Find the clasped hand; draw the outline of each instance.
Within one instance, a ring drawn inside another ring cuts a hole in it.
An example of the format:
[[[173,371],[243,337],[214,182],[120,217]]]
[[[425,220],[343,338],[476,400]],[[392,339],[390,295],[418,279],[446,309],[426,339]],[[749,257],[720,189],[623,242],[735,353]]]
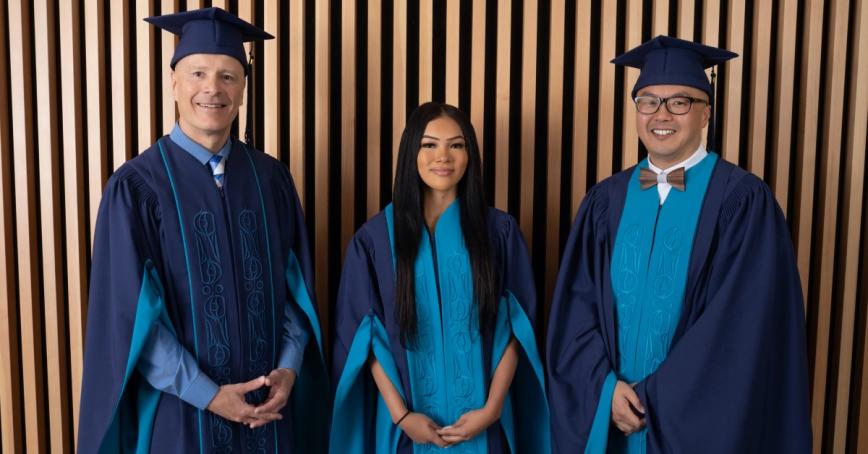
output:
[[[431,443],[443,448],[472,439],[487,428],[499,418],[499,412],[487,407],[479,409],[470,411],[462,415],[459,419],[449,426],[440,427],[426,415],[419,413],[411,413],[401,421],[400,427],[414,443],[421,444]]]
[[[274,370],[266,376],[261,376],[247,382],[234,384],[223,385],[208,406],[208,410],[228,420],[246,425],[253,429],[283,418],[280,412],[287,402],[296,377],[295,371],[281,368]],[[248,404],[245,399],[246,394],[257,390],[263,387],[269,387],[268,398],[262,403],[256,406]]]
[[[616,427],[625,435],[629,435],[645,427],[645,410],[634,388],[625,382],[619,380],[616,383],[612,399],[611,412],[611,418]]]

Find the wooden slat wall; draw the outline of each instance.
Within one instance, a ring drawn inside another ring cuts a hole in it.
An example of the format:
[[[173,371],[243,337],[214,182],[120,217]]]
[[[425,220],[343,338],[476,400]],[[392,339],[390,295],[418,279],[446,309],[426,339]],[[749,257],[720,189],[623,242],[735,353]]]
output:
[[[489,0],[203,1],[11,0],[0,7],[0,223],[0,373],[0,440],[3,452],[72,452],[77,431],[92,233],[102,188],[112,171],[174,125],[175,115],[168,64],[176,39],[143,23],[143,16],[202,6],[222,6],[264,27],[278,38],[256,47],[255,97],[244,104],[239,125],[243,135],[246,109],[255,104],[255,143],[288,165],[302,201],[315,254],[316,292],[327,333],[345,246],[358,226],[388,203],[401,131],[412,108],[427,100],[448,101],[468,111],[483,149],[485,183],[490,203],[515,215],[530,247],[544,320],[566,236],[582,197],[592,184],[646,156],[637,137],[629,94],[639,72],[612,66],[609,59],[661,32],[730,48],[743,56],[719,69],[718,148],[723,156],[762,177],[772,188],[790,225],[806,301],[814,452],[868,452],[868,229],[865,178],[868,117],[868,0]]]

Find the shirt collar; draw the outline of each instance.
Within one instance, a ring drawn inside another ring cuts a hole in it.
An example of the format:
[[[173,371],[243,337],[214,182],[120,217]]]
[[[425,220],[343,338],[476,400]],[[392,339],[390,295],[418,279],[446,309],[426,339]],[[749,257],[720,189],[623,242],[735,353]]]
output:
[[[196,142],[183,132],[178,123],[176,123],[170,134],[171,140],[196,159],[204,166],[215,155],[211,151]],[[231,151],[232,140],[230,136],[224,145],[216,154],[226,159]]]
[[[683,166],[685,171],[702,161],[708,154],[704,145],[701,142],[698,148],[689,158],[668,168],[663,170],[654,165],[649,156],[648,163],[648,168],[658,174],[664,173],[668,173],[671,171]]]

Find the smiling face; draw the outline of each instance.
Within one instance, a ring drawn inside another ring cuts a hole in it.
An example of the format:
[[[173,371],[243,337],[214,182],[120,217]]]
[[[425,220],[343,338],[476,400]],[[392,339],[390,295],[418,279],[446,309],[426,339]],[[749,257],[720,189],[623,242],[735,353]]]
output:
[[[177,62],[173,74],[173,92],[180,116],[179,123],[183,131],[192,139],[210,150],[213,144],[219,149],[228,137],[231,126],[243,101],[243,94],[246,83],[244,70],[239,61],[232,57],[220,54],[193,54],[183,58]]]
[[[456,197],[458,184],[464,176],[468,162],[468,154],[466,148],[466,141],[461,128],[456,121],[446,116],[441,116],[429,122],[421,139],[420,149],[417,158],[418,172],[428,191],[436,192],[451,198]]]
[[[673,115],[667,110],[665,105],[661,104],[657,112],[653,114],[643,114],[636,111],[636,123],[638,136],[648,151],[650,160],[658,167],[665,169],[690,157],[697,149],[701,142],[702,129],[707,125],[710,114],[710,108],[707,103],[694,102],[689,112],[683,115]],[[692,87],[677,85],[655,85],[645,87],[637,92],[637,96],[655,96],[661,98],[669,98],[675,96],[684,96],[708,100],[707,94],[701,90]]]

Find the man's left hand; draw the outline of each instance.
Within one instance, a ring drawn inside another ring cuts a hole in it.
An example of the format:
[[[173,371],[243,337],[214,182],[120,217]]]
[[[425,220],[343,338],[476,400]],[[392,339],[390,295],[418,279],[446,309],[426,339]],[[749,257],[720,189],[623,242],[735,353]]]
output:
[[[295,371],[284,368],[280,368],[272,371],[265,379],[265,386],[270,387],[268,397],[261,405],[257,406],[254,412],[254,416],[260,414],[279,413],[286,404],[295,381],[296,375]],[[250,424],[250,428],[255,428],[269,423],[271,421],[262,420],[258,420]]]

